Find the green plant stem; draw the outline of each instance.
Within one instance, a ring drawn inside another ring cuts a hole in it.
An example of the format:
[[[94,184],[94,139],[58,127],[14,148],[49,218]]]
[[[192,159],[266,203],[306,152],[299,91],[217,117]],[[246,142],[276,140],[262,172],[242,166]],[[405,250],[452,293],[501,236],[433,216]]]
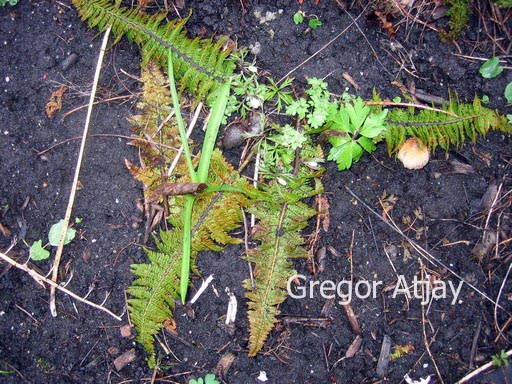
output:
[[[195,183],[205,183],[207,180],[212,156],[220,126],[224,117],[224,113],[228,99],[230,90],[230,79],[223,84],[220,90],[217,98],[212,107],[211,116],[207,126],[197,172],[194,170],[185,127],[182,116],[175,82],[171,50],[168,51],[168,72],[170,89],[177,122],[191,181]],[[188,287],[190,271],[191,241],[191,224],[195,197],[188,194],[185,198],[184,215],[182,260],[180,278],[180,294],[182,302],[185,303]]]
[[[185,303],[188,287],[190,268],[191,244],[192,216],[194,203],[195,201],[195,196],[189,194],[185,196],[184,215],[183,238],[182,259],[180,279],[180,294],[182,303]]]
[[[230,91],[231,81],[227,80],[222,86],[212,107],[210,119],[209,119],[205,135],[197,172],[198,178],[198,182],[203,183],[207,182],[211,158],[214,150],[219,129],[222,122]]]
[[[171,49],[168,52],[168,70],[169,84],[175,112],[177,122],[181,139],[186,162],[189,171],[189,175],[192,182],[196,183],[198,182],[198,178],[193,166],[192,159],[189,147],[187,138],[185,125],[181,113],[180,104],[176,88]]]
[[[208,122],[196,176],[198,178],[193,182],[205,183],[207,182],[211,159],[217,138],[218,131],[221,124],[229,95],[230,89],[230,81],[227,81],[222,87],[216,100],[213,105],[209,122]],[[185,197],[184,226],[183,250],[181,274],[180,275],[180,293],[182,302],[185,303],[187,293],[190,270],[190,263],[191,229],[192,213],[195,197],[188,195]]]

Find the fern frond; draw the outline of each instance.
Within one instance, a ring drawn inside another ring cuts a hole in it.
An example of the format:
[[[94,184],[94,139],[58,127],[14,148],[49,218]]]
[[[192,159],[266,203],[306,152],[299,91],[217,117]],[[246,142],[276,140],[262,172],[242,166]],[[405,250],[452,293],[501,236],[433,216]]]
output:
[[[296,181],[301,184],[291,192],[285,187],[277,183],[272,184],[270,188],[265,191],[265,195],[260,195],[260,201],[249,210],[259,221],[257,225],[253,239],[259,241],[259,246],[246,256],[247,260],[254,264],[254,287],[251,280],[244,280],[244,286],[247,291],[246,296],[248,300],[248,316],[250,328],[249,349],[249,356],[255,356],[262,348],[267,338],[277,321],[276,317],[279,313],[278,305],[285,301],[287,294],[286,288],[288,279],[295,274],[290,259],[294,258],[307,257],[307,251],[303,248],[304,242],[300,232],[307,226],[307,221],[317,212],[299,200],[322,192],[322,187],[318,179],[315,179],[315,187],[310,187],[309,180],[316,175],[302,167],[302,174],[297,177]]]
[[[157,244],[158,251],[147,250],[149,264],[132,264],[132,272],[137,278],[127,290],[127,294],[132,297],[128,300],[128,306],[131,321],[137,332],[137,340],[149,354],[148,362],[150,366],[154,366],[155,362],[154,335],[160,331],[163,322],[172,317],[172,310],[174,306],[174,301],[179,295],[179,276],[180,272],[181,248],[180,244],[182,229],[177,227],[174,231],[161,231],[160,240]]]
[[[175,119],[168,116],[172,103],[165,77],[158,65],[151,62],[142,67],[141,78],[143,85],[142,95],[137,105],[140,113],[129,118],[129,122],[133,124],[133,129],[138,135],[129,143],[139,148],[140,152],[140,166],[136,166],[126,159],[125,164],[135,178],[145,186],[144,191],[145,203],[149,202],[155,189],[164,182],[169,181],[167,177],[167,169],[177,155],[181,142]],[[185,161],[180,158],[174,172],[175,180],[187,171]]]
[[[226,43],[226,37],[215,42],[211,39],[189,39],[183,29],[187,19],[172,21],[164,25],[165,14],[159,13],[150,17],[138,8],[129,9],[113,3],[109,0],[71,0],[80,13],[82,20],[86,20],[91,28],[97,27],[101,32],[111,25],[117,42],[124,36],[139,45],[144,61],[154,60],[163,67],[167,68],[167,53],[170,48],[173,54],[174,72],[181,84],[200,100],[206,97],[210,101],[214,100],[216,90],[234,70],[234,64],[228,58],[232,50]]]
[[[438,146],[447,151],[452,146],[458,148],[468,139],[474,142],[479,135],[484,136],[492,129],[512,134],[512,125],[507,122],[506,118],[496,111],[483,107],[477,96],[472,104],[462,104],[452,97],[449,106],[443,108],[451,114],[442,113],[429,110],[422,110],[416,113],[415,108],[411,107],[407,110],[395,108],[388,113],[386,121],[387,128],[385,137],[390,155],[396,152],[409,136],[417,137],[433,152]]]

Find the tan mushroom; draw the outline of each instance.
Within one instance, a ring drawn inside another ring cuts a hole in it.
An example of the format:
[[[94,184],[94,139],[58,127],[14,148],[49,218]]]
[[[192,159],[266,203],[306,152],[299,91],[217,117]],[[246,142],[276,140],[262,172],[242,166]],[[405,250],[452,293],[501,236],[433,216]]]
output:
[[[428,163],[429,159],[429,152],[427,147],[418,139],[414,137],[411,137],[403,144],[398,153],[398,158],[402,163],[405,168],[415,170],[421,169]]]

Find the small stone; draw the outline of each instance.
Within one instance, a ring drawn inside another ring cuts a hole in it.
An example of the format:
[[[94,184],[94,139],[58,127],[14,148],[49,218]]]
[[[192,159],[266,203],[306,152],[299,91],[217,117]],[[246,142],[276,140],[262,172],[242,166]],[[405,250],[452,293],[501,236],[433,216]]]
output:
[[[78,60],[78,55],[75,53],[71,53],[68,57],[64,59],[61,63],[62,70],[65,71],[72,67]]]
[[[239,124],[233,124],[225,129],[223,138],[222,143],[223,148],[227,150],[235,148],[240,146],[244,143],[245,139],[242,134],[244,131]]]

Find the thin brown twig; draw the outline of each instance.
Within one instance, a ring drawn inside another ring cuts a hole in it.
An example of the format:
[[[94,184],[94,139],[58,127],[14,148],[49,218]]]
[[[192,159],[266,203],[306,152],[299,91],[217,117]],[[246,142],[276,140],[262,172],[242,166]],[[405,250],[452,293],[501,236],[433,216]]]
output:
[[[350,18],[357,29],[363,37],[367,44],[369,46],[373,53],[377,61],[388,75],[392,77],[393,77],[393,75],[386,67],[382,62],[373,46],[370,42],[367,37],[359,26],[354,18],[349,12],[345,10],[345,14],[347,14]]]
[[[469,381],[488,369],[494,367],[495,365],[493,361],[487,363],[475,370],[471,372],[455,383],[456,384],[463,384],[469,382]],[[512,356],[512,349],[506,352],[506,356],[508,357]]]
[[[81,145],[77,160],[74,178],[64,219],[64,223],[61,230],[60,239],[56,252],[52,269],[51,281],[56,282],[58,277],[59,266],[63,250],[66,236],[77,189],[80,171],[85,148],[86,141],[92,113],[92,109],[95,96],[103,59],[105,52],[111,28],[109,25],[105,32],[97,63],[90,99],[89,105],[86,118]],[[49,300],[50,310],[53,317],[57,317],[55,298],[56,288],[52,285],[50,288],[50,298]]]
[[[122,316],[118,316],[103,306],[99,305],[81,297],[69,290],[61,286],[57,283],[38,273],[34,270],[30,268],[25,264],[18,263],[5,254],[0,252],[0,258],[11,265],[25,272],[36,281],[36,282],[44,287],[44,283],[49,285],[54,288],[79,301],[85,304],[100,310],[108,314],[120,322],[122,320]]]
[[[454,117],[458,117],[458,115],[452,112],[420,104],[408,103],[401,102],[383,101],[366,101],[365,104],[368,105],[381,105],[387,107],[387,106],[394,107],[413,107],[415,108],[428,110],[440,113],[443,113]]]
[[[88,137],[112,137],[125,139],[135,141],[137,141],[153,145],[158,146],[172,150],[178,151],[178,148],[167,145],[139,137],[135,136],[130,136],[115,134],[92,134]],[[81,140],[84,136],[77,136],[66,139],[54,144],[49,147],[42,150],[38,150],[35,148],[32,149],[38,157],[54,149],[67,143],[72,141]]]
[[[441,383],[444,384],[444,381],[435,360],[431,352],[430,348],[430,344],[427,337],[426,328],[426,321],[425,306],[421,304],[422,321],[422,325],[423,339],[426,350],[434,366],[437,375]],[[425,281],[425,267],[420,258],[419,261],[421,268],[421,275],[422,281]],[[424,284],[421,284],[422,292],[422,302],[426,301],[425,300],[425,288]]]
[[[113,101],[124,99],[129,99],[134,97],[134,95],[120,95],[122,96],[117,96],[93,102],[93,105],[96,105],[106,103]],[[86,104],[72,109],[66,112],[61,115],[61,118],[64,119],[68,116],[80,110],[88,107],[88,104]]]

